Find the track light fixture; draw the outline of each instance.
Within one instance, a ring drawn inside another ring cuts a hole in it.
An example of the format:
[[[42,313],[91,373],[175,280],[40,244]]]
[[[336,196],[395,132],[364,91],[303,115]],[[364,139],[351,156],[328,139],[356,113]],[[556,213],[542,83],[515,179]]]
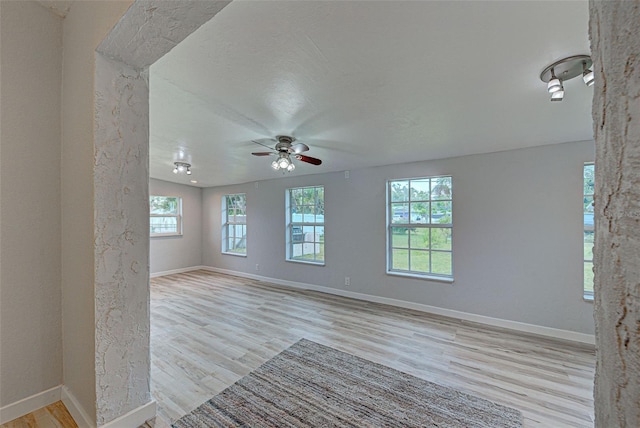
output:
[[[564,87],[563,83],[582,74],[583,82],[588,86],[592,86],[594,82],[594,73],[590,68],[592,65],[592,61],[589,55],[577,55],[562,59],[546,67],[540,75],[540,79],[547,84],[547,89],[551,96],[551,101],[561,101],[564,97]]]
[[[182,173],[186,173],[187,175],[191,175],[191,164],[184,162],[176,161],[175,163],[174,161],[174,166],[173,173],[175,174]]]

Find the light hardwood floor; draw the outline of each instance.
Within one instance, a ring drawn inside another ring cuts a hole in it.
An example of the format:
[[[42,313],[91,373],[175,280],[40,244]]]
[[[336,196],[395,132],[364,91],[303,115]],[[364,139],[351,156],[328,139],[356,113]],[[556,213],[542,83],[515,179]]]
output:
[[[79,428],[61,400],[50,405],[37,410],[22,417],[1,425],[0,428]]]
[[[147,428],[168,428],[172,422],[195,408],[303,337],[397,369],[416,376],[521,410],[525,418],[525,427],[593,427],[592,390],[595,356],[592,347],[547,339],[387,306],[359,301],[308,291],[297,291],[261,282],[203,271],[151,279],[151,349],[152,395],[158,403],[158,417],[142,427]],[[0,428],[77,428],[61,401],[4,425]]]
[[[252,280],[204,271],[196,271],[151,279],[151,350],[152,394],[159,406],[158,423],[172,422],[195,408],[303,337],[437,383],[521,410],[527,427],[592,427],[592,395],[595,355],[592,347],[538,337],[393,307],[338,297],[310,291],[299,291]]]

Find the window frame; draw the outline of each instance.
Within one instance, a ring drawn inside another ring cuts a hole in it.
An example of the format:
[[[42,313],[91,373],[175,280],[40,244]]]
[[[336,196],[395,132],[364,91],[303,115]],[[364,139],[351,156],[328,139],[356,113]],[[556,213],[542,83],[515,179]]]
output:
[[[391,179],[386,181],[386,217],[387,237],[386,256],[387,261],[386,274],[403,276],[448,283],[454,283],[453,226],[453,175],[437,175],[435,176],[416,177],[397,179]],[[431,223],[433,210],[431,206],[432,202],[449,202],[451,219],[449,223]],[[432,253],[450,253],[451,274],[433,273]],[[429,272],[411,269],[411,249],[422,252],[428,252],[429,262]],[[432,248],[432,231],[437,229],[449,229],[450,249]],[[440,179],[448,177],[450,184],[448,198],[434,199],[432,193],[432,180]],[[411,182],[429,180],[429,199],[411,199]],[[411,203],[429,204],[429,221],[420,223],[412,221]],[[411,247],[411,234],[417,229],[429,230],[429,248]],[[393,268],[393,250],[407,250],[407,269]],[[393,199],[393,183],[408,182],[407,200],[398,201]],[[409,219],[405,222],[394,222],[394,205],[402,205],[407,205],[406,213]],[[394,229],[406,229],[407,237],[406,247],[394,245]]]
[[[168,237],[177,236],[183,236],[183,213],[182,215],[183,208],[183,204],[182,197],[178,196],[154,195],[149,195],[150,206],[150,210],[149,215],[150,219],[150,229],[149,227],[150,238]],[[155,198],[177,199],[177,214],[155,214],[151,213],[151,198]],[[151,232],[152,225],[151,220],[153,218],[176,218],[176,232],[156,233]]]
[[[587,260],[585,247],[588,243],[585,238],[585,234],[592,231],[594,240],[595,238],[595,213],[593,209],[593,225],[587,225],[584,214],[587,212],[584,205],[590,197],[593,205],[595,188],[593,190],[594,193],[585,193],[586,183],[586,169],[591,166],[593,167],[594,187],[595,187],[595,162],[585,162],[583,166],[583,253],[582,251],[583,258],[583,279],[582,283],[583,299],[587,301],[594,301],[593,281],[591,284],[591,290],[586,290],[586,278],[584,274],[587,267],[586,264],[590,263],[593,270],[593,246],[591,250],[591,258]]]
[[[286,222],[285,226],[286,234],[285,240],[286,244],[285,256],[285,260],[291,262],[322,266],[326,265],[326,241],[324,240],[326,223],[325,213],[326,190],[324,185],[315,185],[290,188],[286,189],[286,205],[285,209],[286,213]],[[303,205],[303,207],[310,206],[314,207],[314,222],[304,221],[304,212],[303,215],[303,221],[294,221],[294,215],[293,211],[294,205],[292,202],[294,191],[303,191],[307,189],[314,189],[314,205]],[[305,244],[310,244],[314,246],[313,259],[298,258],[293,256],[294,252],[294,244],[299,244],[303,243],[303,252]],[[322,222],[318,222],[318,213],[316,212],[318,204],[317,189],[322,189]],[[314,228],[312,241],[306,241],[306,234],[303,230],[310,227]],[[317,227],[321,227],[323,231],[322,236],[316,241],[316,235],[315,231]],[[299,230],[302,234],[302,241],[294,236],[294,230]],[[322,254],[322,259],[316,258],[318,254]],[[315,245],[320,246],[317,252],[315,250]]]
[[[225,194],[222,198],[222,223],[221,246],[221,251],[223,254],[243,257],[246,257],[248,252],[247,239],[247,197],[246,193],[235,193],[233,194]],[[244,200],[244,217],[243,221],[238,221],[238,216],[234,213],[232,220],[230,222],[229,209],[229,198],[242,196]],[[229,232],[232,227],[233,229],[233,238],[235,243],[237,228],[239,226],[241,226],[244,233],[240,240],[244,239],[244,252],[238,251],[233,251],[233,249],[229,249]]]

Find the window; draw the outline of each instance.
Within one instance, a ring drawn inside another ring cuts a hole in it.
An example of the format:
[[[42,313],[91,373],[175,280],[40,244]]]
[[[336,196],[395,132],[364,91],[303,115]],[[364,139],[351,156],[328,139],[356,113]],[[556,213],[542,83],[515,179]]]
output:
[[[453,279],[452,258],[452,177],[431,177],[388,181],[388,206],[387,220],[388,233],[388,273],[414,275],[449,280]]]
[[[324,206],[324,186],[308,187],[287,189],[287,260],[324,264],[325,259]]]
[[[156,196],[150,196],[150,237],[182,235],[182,198],[178,197]]]
[[[593,269],[594,222],[594,163],[588,163],[584,165],[583,176],[583,218],[584,226],[583,249],[584,269],[583,286],[585,299],[593,299],[593,282],[594,278]]]
[[[222,251],[225,253],[239,255],[246,255],[247,250],[246,243],[247,222],[246,209],[246,194],[234,194],[230,195],[225,195],[222,202],[223,214],[222,212],[223,224],[223,228]]]

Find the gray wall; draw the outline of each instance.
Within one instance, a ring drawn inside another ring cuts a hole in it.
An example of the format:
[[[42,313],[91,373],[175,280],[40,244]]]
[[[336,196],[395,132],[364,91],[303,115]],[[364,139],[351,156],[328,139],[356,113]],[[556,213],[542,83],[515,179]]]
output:
[[[149,184],[149,195],[164,196],[177,196],[182,197],[183,225],[183,236],[153,237],[150,240],[150,270],[151,274],[202,265],[202,189],[196,187],[167,182],[162,180],[150,179]]]
[[[60,162],[61,154],[61,133],[60,114],[62,71],[62,19],[34,2],[4,2],[0,3],[2,112],[0,119],[0,196],[0,258],[2,265],[0,276],[0,335],[2,346],[0,352],[0,407],[59,385],[62,381],[61,270]]]
[[[582,170],[584,161],[593,161],[594,142],[577,142],[564,144],[439,160],[354,170],[346,180],[343,172],[299,177],[288,177],[248,184],[205,189],[203,195],[203,265],[413,302],[485,316],[590,334],[594,334],[593,305],[582,300],[582,220]],[[449,174],[453,176],[454,210],[454,284],[386,275],[385,183],[389,179]],[[285,262],[284,197],[286,188],[307,185],[325,185],[326,267]],[[225,194],[247,192],[248,238],[248,253],[246,258],[221,254],[220,237],[221,196]],[[344,287],[344,276],[351,277],[351,286]]]

